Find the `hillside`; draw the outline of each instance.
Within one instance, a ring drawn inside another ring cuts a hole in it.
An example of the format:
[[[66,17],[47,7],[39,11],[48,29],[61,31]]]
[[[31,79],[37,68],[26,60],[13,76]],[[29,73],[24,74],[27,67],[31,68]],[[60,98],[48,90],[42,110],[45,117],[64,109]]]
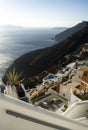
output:
[[[87,21],[83,21],[83,22],[76,25],[68,29],[61,33],[56,35],[55,38],[55,39],[58,43],[64,40],[66,40],[67,37],[71,37],[70,36],[78,31],[79,31],[87,26],[88,26],[88,22]]]
[[[70,37],[69,37],[64,41],[53,46],[47,48],[41,49],[34,51],[33,51],[22,56],[15,60],[13,64],[9,67],[7,71],[11,71],[15,66],[17,72],[23,72],[22,78],[23,77],[25,77],[26,81],[27,82],[28,82],[33,79],[30,77],[33,77],[34,79],[34,77],[39,75],[43,73],[44,72],[48,71],[49,72],[56,71],[54,70],[58,67],[56,66],[61,66],[67,64],[67,63],[72,61],[71,57],[69,61],[66,60],[65,56],[67,55],[71,55],[75,53],[76,55],[76,49],[78,54],[79,47],[80,48],[83,44],[88,43],[88,26],[86,27],[79,31],[75,33]],[[6,76],[6,74],[3,78],[4,83],[5,82],[7,81]]]

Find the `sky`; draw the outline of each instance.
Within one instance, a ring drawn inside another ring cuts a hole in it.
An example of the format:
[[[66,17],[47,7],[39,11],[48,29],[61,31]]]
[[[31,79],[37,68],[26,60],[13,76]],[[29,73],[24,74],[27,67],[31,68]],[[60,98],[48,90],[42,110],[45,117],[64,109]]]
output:
[[[21,26],[26,27],[70,27],[78,23],[83,21],[87,21],[88,19],[88,0],[0,0],[0,25],[6,25],[8,24]]]

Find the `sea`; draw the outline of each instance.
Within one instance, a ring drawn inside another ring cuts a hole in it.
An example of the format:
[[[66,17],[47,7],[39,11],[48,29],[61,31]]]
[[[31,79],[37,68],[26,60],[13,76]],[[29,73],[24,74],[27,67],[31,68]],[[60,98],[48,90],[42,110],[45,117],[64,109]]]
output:
[[[63,31],[63,29],[55,28],[26,28],[16,29],[18,28],[14,29],[6,29],[1,28],[0,31],[0,78],[1,80],[8,67],[12,64],[14,60],[24,54],[37,49],[48,47],[53,45],[57,43],[55,41],[54,39],[56,34],[57,34]]]

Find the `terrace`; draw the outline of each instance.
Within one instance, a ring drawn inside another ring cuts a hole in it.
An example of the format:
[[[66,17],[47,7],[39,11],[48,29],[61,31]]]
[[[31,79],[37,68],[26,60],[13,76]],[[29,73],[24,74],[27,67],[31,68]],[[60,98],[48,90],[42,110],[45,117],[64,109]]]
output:
[[[76,120],[78,122],[82,122],[80,123],[88,125],[88,101],[83,101],[85,102],[82,101],[80,102],[78,102],[71,105],[66,112],[63,113],[63,117],[64,116],[68,118]]]

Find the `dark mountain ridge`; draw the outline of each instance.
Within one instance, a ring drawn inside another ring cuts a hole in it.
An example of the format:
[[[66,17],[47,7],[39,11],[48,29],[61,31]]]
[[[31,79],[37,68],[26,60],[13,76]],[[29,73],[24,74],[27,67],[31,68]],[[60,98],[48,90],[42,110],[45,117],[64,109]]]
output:
[[[76,33],[76,32],[81,30],[87,26],[88,26],[88,22],[86,21],[84,21],[68,29],[61,33],[56,35],[55,38],[55,39],[58,43],[64,40],[68,37],[69,37],[73,34]]]
[[[61,65],[59,66],[62,66],[62,64],[66,64],[67,62],[65,58],[65,56],[70,54],[70,55],[74,53],[75,52],[76,54],[76,49],[77,51],[79,47],[86,43],[88,43],[88,26],[86,26],[86,27],[79,31],[75,33],[71,36],[66,39],[66,40],[62,42],[57,44],[50,47],[45,48],[30,52],[22,56],[15,60],[13,64],[8,68],[7,72],[13,70],[13,68],[15,68],[17,72],[23,72],[22,77],[25,77],[26,81],[30,80],[31,78],[32,77],[37,76],[42,73],[46,71],[51,72],[51,68]],[[6,74],[3,78],[3,81],[5,82],[7,81]]]

